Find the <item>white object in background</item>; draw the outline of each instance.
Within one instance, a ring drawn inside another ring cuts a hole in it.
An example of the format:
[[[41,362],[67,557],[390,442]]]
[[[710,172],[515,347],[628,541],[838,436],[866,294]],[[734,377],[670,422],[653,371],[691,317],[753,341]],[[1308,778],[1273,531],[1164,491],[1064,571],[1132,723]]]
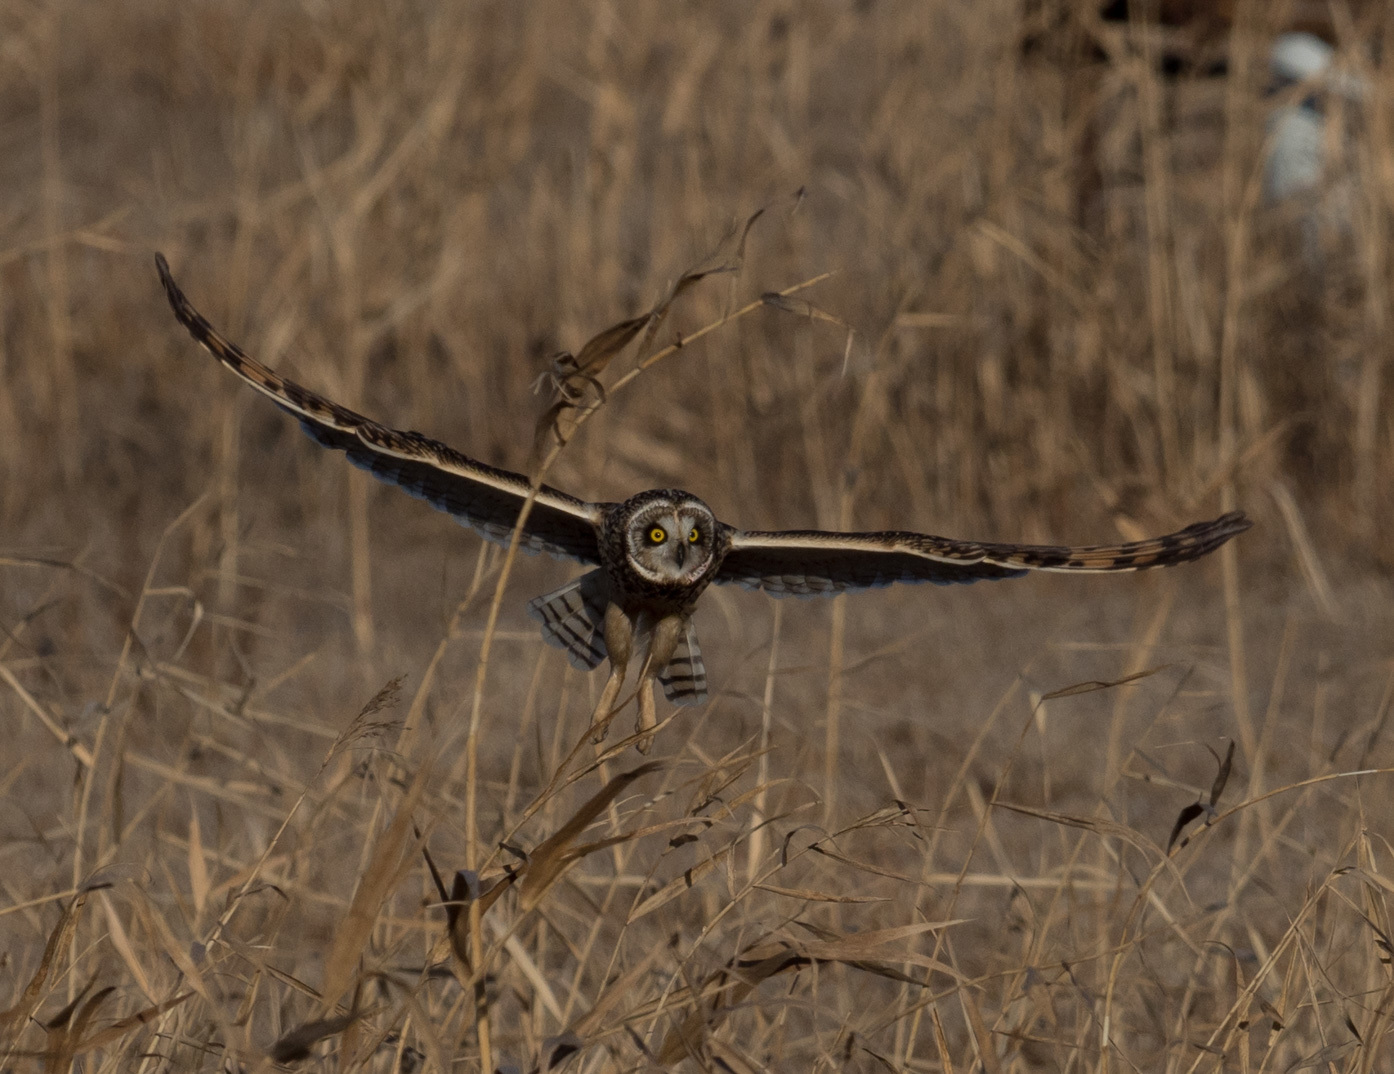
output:
[[[1276,108],[1268,118],[1269,147],[1264,170],[1264,195],[1269,202],[1276,203],[1315,189],[1322,182],[1325,160],[1326,119],[1321,106],[1320,93],[1327,88],[1325,78],[1332,66],[1335,50],[1323,40],[1307,33],[1288,33],[1277,38],[1270,55],[1270,69],[1275,91],[1280,93],[1302,83],[1309,83],[1311,92],[1302,101]]]
[[[1267,118],[1268,140],[1263,175],[1263,194],[1270,205],[1289,203],[1298,208],[1298,220],[1307,262],[1314,267],[1324,264],[1323,251],[1334,237],[1350,237],[1357,208],[1356,175],[1350,152],[1350,139],[1358,136],[1358,125],[1351,125],[1350,109],[1341,107],[1341,99],[1355,103],[1368,96],[1365,80],[1336,64],[1336,51],[1323,39],[1303,32],[1280,35],[1269,54],[1274,93],[1289,102],[1275,108]],[[1300,100],[1293,100],[1294,92],[1304,93]]]

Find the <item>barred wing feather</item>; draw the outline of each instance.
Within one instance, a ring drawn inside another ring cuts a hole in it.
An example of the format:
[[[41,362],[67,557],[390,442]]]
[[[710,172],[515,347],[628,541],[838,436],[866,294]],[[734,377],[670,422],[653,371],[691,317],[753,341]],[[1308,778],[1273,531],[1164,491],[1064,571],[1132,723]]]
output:
[[[838,533],[818,531],[732,532],[729,550],[714,581],[719,584],[738,584],[777,596],[812,596],[905,583],[964,584],[986,579],[1018,577],[1032,570],[1059,572],[1107,572],[1132,571],[1175,564],[1201,557],[1250,527],[1251,523],[1241,512],[1232,512],[1210,521],[1195,523],[1172,534],[1124,544],[1091,546],[1041,546],[960,541],[911,532]]]
[[[173,312],[195,340],[234,373],[297,419],[308,435],[323,446],[343,451],[352,463],[456,518],[490,541],[507,545],[531,487],[525,476],[479,462],[419,433],[388,428],[278,375],[221,335],[193,306],[174,282],[164,257],[157,255],[157,267]],[[597,531],[603,508],[542,484],[519,539],[521,547],[596,565],[600,563]]]

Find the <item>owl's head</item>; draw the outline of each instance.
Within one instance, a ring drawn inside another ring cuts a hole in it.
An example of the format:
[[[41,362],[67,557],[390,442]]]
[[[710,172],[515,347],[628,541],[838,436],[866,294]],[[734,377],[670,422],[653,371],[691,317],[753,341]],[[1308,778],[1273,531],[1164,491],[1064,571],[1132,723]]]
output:
[[[687,585],[697,582],[712,565],[719,523],[707,505],[692,495],[674,490],[656,490],[634,498],[625,505],[629,508],[624,535],[626,557],[633,570],[646,581],[663,586]]]

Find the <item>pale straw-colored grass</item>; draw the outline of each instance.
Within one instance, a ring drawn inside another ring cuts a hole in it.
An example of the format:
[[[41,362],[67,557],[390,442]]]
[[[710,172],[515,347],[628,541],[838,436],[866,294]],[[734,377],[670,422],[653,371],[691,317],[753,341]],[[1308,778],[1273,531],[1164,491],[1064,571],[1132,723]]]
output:
[[[1378,1071],[1390,1068],[1394,650],[1389,583],[1394,433],[1388,419],[1389,76],[1377,66],[1357,111],[1358,218],[1310,262],[1291,210],[1261,205],[1262,40],[1239,41],[1230,78],[1162,82],[1137,48],[1076,81],[1042,50],[1023,55],[1013,6],[990,4],[259,4],[0,2],[0,176],[0,1001],[0,1066],[17,1071],[643,1069],[826,1071]],[[319,449],[202,355],[168,314],[151,262],[158,247],[208,316],[261,359],[357,409],[453,445],[599,500],[677,484],[743,527],[910,527],[959,536],[1056,541],[1128,539],[1240,505],[1258,524],[1218,556],[1165,574],[881,591],[824,604],[710,590],[698,619],[715,696],[665,722],[648,760],[631,750],[622,714],[599,755],[585,734],[599,685],[544,646],[522,607],[572,568],[497,550]],[[557,376],[581,408],[549,413]]]

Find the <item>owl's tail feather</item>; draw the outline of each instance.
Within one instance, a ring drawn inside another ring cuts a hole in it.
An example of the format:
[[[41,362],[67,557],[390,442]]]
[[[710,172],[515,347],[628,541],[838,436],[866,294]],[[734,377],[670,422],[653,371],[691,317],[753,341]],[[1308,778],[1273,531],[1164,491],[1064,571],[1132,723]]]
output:
[[[566,651],[570,663],[579,670],[593,669],[607,657],[607,651],[604,639],[605,610],[608,603],[608,582],[602,569],[596,569],[549,593],[532,600],[527,607],[529,615],[541,622],[543,638],[549,643]]]
[[[675,705],[686,706],[702,704],[707,700],[707,689],[706,674],[694,624],[690,618],[683,624],[683,630],[673,654],[666,668],[659,676],[666,698]]]

